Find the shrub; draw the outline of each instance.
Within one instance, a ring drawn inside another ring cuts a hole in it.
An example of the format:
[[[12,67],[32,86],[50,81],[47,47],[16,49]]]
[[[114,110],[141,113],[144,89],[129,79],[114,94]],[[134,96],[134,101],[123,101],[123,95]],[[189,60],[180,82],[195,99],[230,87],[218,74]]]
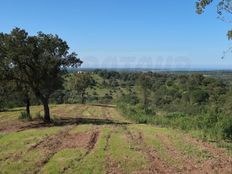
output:
[[[202,90],[198,89],[199,90],[194,90],[192,93],[192,98],[193,102],[192,100],[193,103],[198,103],[199,104],[200,103],[207,102],[209,98],[209,94],[206,92]]]
[[[32,119],[31,115],[25,112],[21,112],[18,118],[18,119],[23,120],[29,120],[27,121],[31,120],[32,120]]]
[[[151,114],[145,114],[145,112],[142,106],[143,105],[135,105],[133,106],[129,104],[123,103],[118,103],[118,107],[119,111],[121,111],[123,115],[124,115],[131,120],[136,121],[134,122],[144,124],[149,123],[153,123],[154,121],[154,117],[155,113]]]
[[[227,116],[222,114],[208,113],[204,113],[197,115],[188,115],[184,113],[180,112],[170,112],[165,115],[146,114],[143,109],[141,105],[138,104],[133,106],[129,104],[123,103],[119,103],[118,105],[118,109],[126,116],[130,119],[135,121],[138,123],[143,123],[154,124],[159,125],[165,127],[170,127],[179,129],[187,131],[192,131],[199,130],[203,132],[205,137],[206,136],[213,140],[219,140],[223,139],[232,140],[232,116]]]
[[[230,116],[223,116],[225,117],[221,118],[219,122],[217,123],[216,127],[219,131],[220,129],[220,133],[223,139],[227,139],[232,140],[232,117]]]

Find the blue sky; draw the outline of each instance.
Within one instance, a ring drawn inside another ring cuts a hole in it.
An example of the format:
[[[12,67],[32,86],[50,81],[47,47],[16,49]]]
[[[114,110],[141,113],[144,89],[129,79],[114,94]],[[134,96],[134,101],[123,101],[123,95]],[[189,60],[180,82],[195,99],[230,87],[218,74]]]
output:
[[[78,53],[80,58],[84,61],[83,67],[127,67],[131,68],[135,67],[178,68],[232,68],[232,54],[229,54],[222,60],[223,51],[227,50],[230,46],[231,42],[227,40],[226,33],[232,26],[217,19],[216,8],[216,3],[212,4],[202,16],[195,14],[195,0],[157,1],[159,0],[39,0],[25,0],[21,1],[17,0],[1,0],[0,21],[0,32],[8,32],[16,26],[25,29],[31,34],[35,34],[39,31],[46,33],[58,34],[63,39],[67,41],[71,50]]]

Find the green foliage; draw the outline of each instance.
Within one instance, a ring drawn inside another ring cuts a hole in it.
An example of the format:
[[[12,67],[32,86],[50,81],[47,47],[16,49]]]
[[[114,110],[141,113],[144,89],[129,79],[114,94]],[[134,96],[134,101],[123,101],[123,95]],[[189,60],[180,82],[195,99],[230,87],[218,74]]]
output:
[[[56,104],[60,104],[64,103],[64,98],[66,94],[66,91],[62,89],[58,89],[60,90],[57,90],[53,93],[52,94],[50,98],[50,102]]]
[[[209,137],[209,139],[214,140],[224,140],[222,139],[232,140],[232,117],[222,115],[219,117],[215,115],[206,114],[202,115],[190,116],[183,113],[173,112],[175,113],[169,113],[161,115],[157,115],[153,114],[154,115],[149,115],[143,112],[138,107],[128,106],[124,105],[126,104],[120,104],[122,105],[118,105],[118,109],[126,116],[130,119],[137,122],[138,123],[145,123],[159,125],[163,127],[168,127],[180,129],[185,131],[189,131],[200,130],[203,132],[205,137]]]
[[[220,130],[220,133],[224,139],[231,139],[232,141],[232,117],[230,116],[226,117],[219,118],[221,119],[217,122],[216,127],[216,128]]]
[[[191,96],[193,104],[194,103],[199,103],[199,104],[204,102],[208,102],[207,101],[209,98],[209,94],[206,92],[200,89],[196,90],[193,91]]]
[[[6,103],[5,102],[5,98],[3,89],[0,85],[0,111],[3,111],[5,107]]]
[[[117,105],[119,111],[121,111],[123,115],[130,119],[131,120],[136,122],[137,123],[153,123],[155,113],[151,114],[147,114],[147,111],[145,111],[142,105],[132,105],[120,102]]]
[[[137,79],[136,85],[133,90],[128,93],[120,98],[119,102],[135,105],[138,104],[143,107],[142,110],[145,110],[147,114],[158,111],[173,112],[181,112],[192,115],[201,113],[205,113],[210,107],[214,105],[218,106],[220,100],[225,100],[224,94],[228,91],[228,86],[220,80],[209,78],[202,75],[197,74],[187,75],[165,74],[149,73],[141,73],[136,75],[138,80]]]
[[[213,0],[199,0],[199,2],[196,2],[196,11],[198,14],[202,14],[203,13],[205,8],[207,8],[205,7],[213,2]]]

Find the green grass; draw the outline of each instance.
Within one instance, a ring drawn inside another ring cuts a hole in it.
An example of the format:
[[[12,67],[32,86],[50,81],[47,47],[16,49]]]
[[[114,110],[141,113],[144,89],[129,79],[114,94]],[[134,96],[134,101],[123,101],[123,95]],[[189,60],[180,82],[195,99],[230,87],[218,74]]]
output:
[[[20,113],[25,111],[25,108],[14,108],[12,109],[7,110],[9,111],[4,112],[0,112],[0,118],[1,122],[5,121],[9,121],[18,120],[18,118],[20,115]],[[42,106],[31,106],[31,113],[32,117],[34,117],[36,113],[41,112],[42,110]]]
[[[54,126],[47,128],[37,128],[24,130],[20,132],[10,132],[0,133],[0,173],[14,174],[15,173],[23,174],[32,173],[55,174],[60,173],[81,173],[87,174],[91,173],[98,174],[111,173],[112,171],[120,173],[146,172],[153,162],[150,158],[149,153],[153,151],[155,156],[161,160],[166,164],[181,169],[186,159],[190,160],[195,164],[206,161],[210,158],[217,158],[206,149],[186,139],[192,137],[180,130],[176,130],[169,128],[162,128],[155,126],[144,124],[139,124],[131,122],[119,114],[115,108],[99,106],[83,105],[53,105],[51,108],[51,113],[57,120],[61,117],[70,118],[74,118],[78,117],[85,118],[110,119],[115,122],[120,123],[131,123],[129,124],[97,124],[93,123],[77,124],[73,124],[65,126]],[[93,148],[89,149],[86,147],[66,148],[52,153],[42,148],[31,148],[36,144],[45,138],[55,135],[64,130],[69,130],[69,134],[75,135],[86,133],[90,135],[94,132],[99,132],[99,135]],[[23,108],[18,108],[9,111],[0,113],[0,125],[5,122],[6,114],[8,122],[12,124],[25,123],[16,119]],[[41,106],[36,106],[31,108],[34,114],[41,110]],[[141,141],[137,138],[141,135]]]
[[[117,131],[113,132],[110,138],[109,142],[110,146],[109,147],[109,151],[110,159],[114,161],[112,162],[115,163],[119,165],[123,172],[127,173],[131,173],[134,171],[140,171],[146,168],[149,163],[145,154],[141,153],[143,152],[136,151],[134,147],[137,145],[129,141],[125,131],[121,128],[122,129],[117,128]]]
[[[212,156],[209,151],[205,150],[198,146],[187,141],[187,140],[183,138],[188,135],[178,130],[174,130],[169,128],[159,128],[147,125],[132,125],[131,128],[134,131],[138,131],[143,132],[144,140],[147,145],[147,147],[154,149],[158,154],[161,159],[170,165],[176,167],[181,168],[181,167],[183,160],[190,159],[194,162],[194,161],[198,163],[208,159]]]
[[[55,154],[43,168],[40,173],[43,174],[61,174],[65,171],[68,171],[70,167],[71,168],[75,167],[76,163],[76,161],[78,161],[83,157],[86,152],[86,150],[84,149],[65,149]]]
[[[169,136],[171,140],[174,147],[178,150],[184,155],[188,157],[191,157],[196,159],[197,161],[202,162],[204,160],[209,159],[212,155],[211,153],[206,150],[199,147],[193,144],[192,143],[185,140],[184,140],[183,136],[184,138],[185,135],[181,133],[172,134],[174,133],[169,132]]]
[[[144,133],[143,136],[144,136],[144,140],[145,144],[147,144],[148,147],[155,150],[158,154],[161,159],[165,161],[170,165],[176,166],[179,162],[180,161],[175,160],[171,154],[169,154],[166,148],[166,146],[154,135],[160,134],[164,134],[167,132],[172,131],[164,128],[154,128],[153,126],[141,125],[139,126],[133,126],[133,130],[137,130]]]
[[[10,133],[5,135],[0,138],[0,164],[1,172],[4,173],[30,173],[37,170],[38,164],[44,157],[44,155],[42,151],[38,150],[29,150],[31,146],[32,146],[37,143],[43,138],[47,136],[49,136],[56,133],[60,130],[60,128],[54,127],[52,128],[48,128],[40,130],[39,131],[35,129],[27,130],[22,132],[18,132]]]

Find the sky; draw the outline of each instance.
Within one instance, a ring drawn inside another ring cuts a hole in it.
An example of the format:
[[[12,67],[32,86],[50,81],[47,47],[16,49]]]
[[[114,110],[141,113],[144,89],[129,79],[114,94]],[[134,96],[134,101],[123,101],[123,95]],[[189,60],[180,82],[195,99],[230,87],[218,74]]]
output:
[[[193,68],[214,69],[232,69],[232,53],[226,54],[225,58],[221,59],[223,52],[227,50],[231,45],[231,41],[228,41],[226,34],[231,25],[217,19],[216,8],[216,2],[209,6],[203,15],[197,15],[195,12],[195,0],[171,0],[167,1],[155,0],[21,0],[0,0],[0,32],[8,33],[15,27],[19,27],[25,29],[30,35],[34,35],[39,31],[46,33],[56,34],[68,43],[71,52],[75,51],[84,62],[82,67],[103,68],[182,68],[189,69]]]

